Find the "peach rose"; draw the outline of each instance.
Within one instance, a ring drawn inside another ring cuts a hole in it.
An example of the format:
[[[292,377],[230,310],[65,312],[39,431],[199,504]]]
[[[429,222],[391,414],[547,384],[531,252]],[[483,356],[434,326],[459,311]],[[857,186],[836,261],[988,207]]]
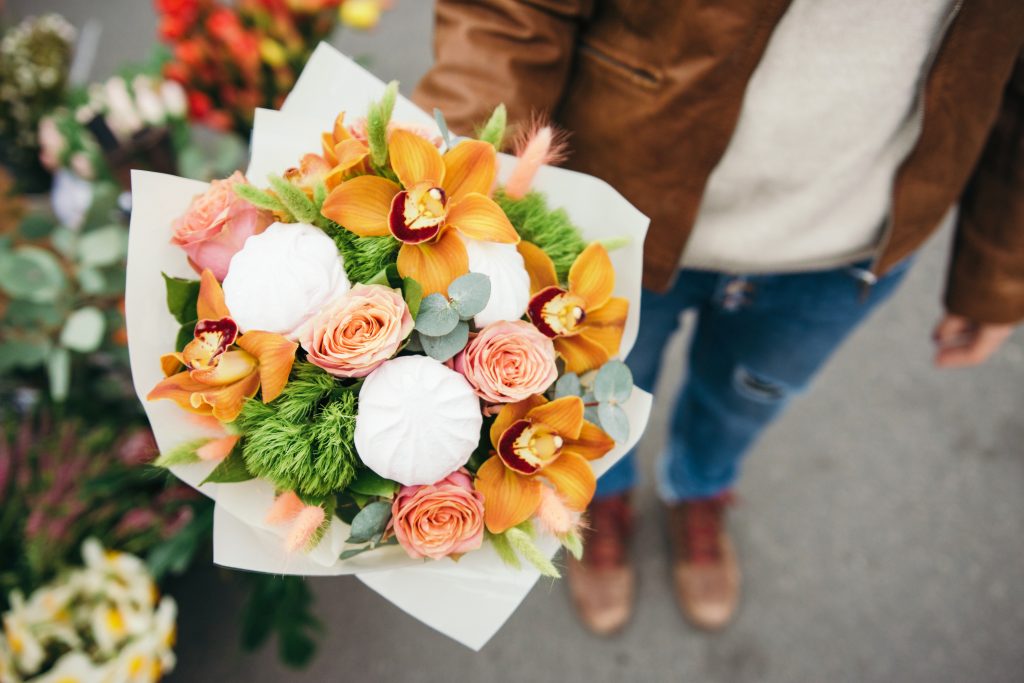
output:
[[[490,403],[514,403],[544,392],[557,378],[556,358],[553,342],[531,324],[520,320],[510,321],[498,321],[483,328],[454,359],[454,369],[464,375],[479,396]]]
[[[480,548],[483,538],[484,527],[483,523],[484,509],[483,496],[473,488],[472,477],[462,468],[433,485],[403,486],[393,500],[391,527],[400,544],[412,558],[419,559],[426,557],[434,560],[454,554],[461,554]]]
[[[382,285],[355,284],[352,289],[326,306],[308,324],[300,341],[307,354],[307,360],[335,376],[345,378],[364,377],[395,354],[403,341],[412,331],[414,322],[406,303],[398,291]]]
[[[206,192],[194,198],[185,214],[172,223],[174,233],[171,242],[185,250],[194,268],[199,272],[209,268],[220,282],[226,277],[231,259],[243,246],[248,237],[262,232],[275,220],[272,213],[253,206],[236,195],[234,185],[248,182],[238,170],[226,180],[214,180]]]

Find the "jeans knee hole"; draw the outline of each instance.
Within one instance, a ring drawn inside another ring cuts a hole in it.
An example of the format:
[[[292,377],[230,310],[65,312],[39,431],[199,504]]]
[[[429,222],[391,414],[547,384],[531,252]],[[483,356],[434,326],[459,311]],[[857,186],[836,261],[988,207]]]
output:
[[[737,366],[734,372],[733,381],[736,391],[747,398],[764,403],[776,403],[785,399],[787,392],[783,386],[769,379],[759,376],[742,366]]]

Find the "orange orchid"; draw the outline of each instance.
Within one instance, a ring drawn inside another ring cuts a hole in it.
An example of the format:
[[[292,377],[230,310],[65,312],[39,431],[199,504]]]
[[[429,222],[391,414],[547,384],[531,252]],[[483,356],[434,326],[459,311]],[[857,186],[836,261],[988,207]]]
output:
[[[289,182],[303,190],[307,197],[312,198],[317,184],[321,182],[326,182],[333,169],[332,163],[318,155],[310,153],[302,156],[298,167],[291,167],[284,172],[283,177]]]
[[[500,533],[529,519],[537,512],[545,492],[541,488],[549,484],[571,510],[584,511],[595,493],[596,480],[588,461],[603,457],[614,445],[614,441],[600,428],[584,419],[584,403],[578,396],[563,397],[550,402],[542,396],[535,395],[519,403],[504,405],[490,428],[490,440],[496,452],[477,470],[475,487],[484,497],[486,527],[493,533]]]
[[[591,243],[577,258],[569,270],[568,289],[560,288],[552,261],[541,249],[532,244],[523,242],[518,246],[531,280],[531,298],[527,310],[529,318],[539,330],[554,341],[556,352],[565,360],[567,372],[582,373],[600,367],[618,352],[628,312],[628,299],[612,296],[615,273],[606,250],[600,243]]]
[[[433,144],[409,130],[396,129],[389,136],[390,163],[401,185],[381,176],[363,175],[347,180],[332,191],[322,207],[322,214],[359,236],[393,236],[402,242],[397,261],[399,274],[418,280],[426,294],[445,292],[452,281],[468,271],[468,257],[464,244],[456,232],[473,239],[514,244],[519,242],[518,235],[501,208],[488,196],[496,176],[496,154],[492,145],[476,140],[463,141],[442,155]]]
[[[338,186],[346,176],[352,173],[369,173],[371,169],[366,161],[370,150],[365,141],[354,136],[344,124],[345,112],[340,112],[336,118],[332,130],[321,134],[322,158],[330,170],[324,177],[326,185],[329,190]]]
[[[223,290],[209,269],[202,273],[197,308],[199,320],[195,328],[193,340],[187,344],[181,353],[167,354],[160,359],[166,377],[147,396],[147,400],[170,399],[189,411],[202,415],[211,415],[222,422],[231,422],[238,416],[246,399],[252,398],[262,386],[262,399],[265,404],[275,399],[285,387],[294,360],[297,344],[280,335],[259,331],[250,331],[241,336],[225,304]],[[177,371],[184,364],[185,370]]]

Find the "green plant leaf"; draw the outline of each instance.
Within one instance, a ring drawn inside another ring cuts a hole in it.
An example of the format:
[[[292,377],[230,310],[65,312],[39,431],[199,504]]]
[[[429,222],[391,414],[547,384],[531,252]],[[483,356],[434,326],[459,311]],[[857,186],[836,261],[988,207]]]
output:
[[[623,403],[629,399],[633,388],[633,380],[631,372],[626,364],[620,361],[608,361],[599,369],[593,384],[594,396],[601,402]]]
[[[105,316],[97,307],[89,306],[77,310],[71,313],[65,322],[60,335],[60,344],[70,350],[82,353],[89,353],[96,350],[102,342],[106,324]]]
[[[6,340],[0,343],[0,375],[14,368],[30,369],[39,366],[46,361],[50,351],[50,346],[47,342],[42,343],[24,340]]]
[[[444,116],[441,110],[435,107],[433,111],[434,119],[437,124],[446,147],[449,149],[452,147],[451,135]]]
[[[542,553],[528,533],[519,528],[512,528],[506,531],[504,535],[513,549],[522,557],[532,564],[542,575],[554,578],[560,578],[560,573],[550,560]]]
[[[186,345],[194,339],[194,330],[198,320],[193,320],[183,324],[179,329],[176,339],[175,346],[175,351],[179,353],[183,351]]]
[[[629,437],[629,423],[628,418],[624,410],[617,404],[606,403],[602,402],[598,407],[599,425],[611,438],[620,443],[626,441]]]
[[[33,213],[26,216],[22,221],[19,227],[19,231],[24,238],[30,240],[37,240],[45,238],[49,236],[57,226],[57,223],[44,214],[38,213]]]
[[[268,180],[278,198],[298,221],[309,224],[317,224],[322,218],[316,207],[301,189],[277,175],[269,175]]]
[[[55,301],[66,287],[66,279],[60,263],[52,253],[42,248],[31,246],[23,246],[3,254],[0,258],[0,288],[13,298],[18,298],[37,303],[47,303]]]
[[[423,297],[423,292],[422,287],[419,282],[409,276],[402,279],[402,293],[414,321],[418,316]]]
[[[555,384],[555,398],[560,398],[568,396],[581,396],[583,392],[579,376],[575,373],[566,373],[559,378]]]
[[[91,230],[80,235],[78,242],[78,251],[80,263],[85,266],[91,266],[102,267],[116,264],[123,260],[127,254],[128,238],[128,232],[126,228],[120,225],[113,224]]]
[[[584,549],[582,539],[577,531],[571,531],[560,539],[561,544],[571,553],[576,560],[582,560]]]
[[[352,522],[350,536],[345,542],[350,543],[363,543],[371,541],[374,537],[384,532],[391,516],[391,502],[376,501],[365,506],[355,517]]]
[[[211,440],[204,438],[185,442],[165,453],[161,453],[152,463],[155,467],[166,468],[178,465],[191,464],[201,461],[196,452],[199,448]]]
[[[237,195],[249,203],[257,207],[269,210],[284,213],[287,209],[276,197],[249,184],[245,183],[237,183],[231,187]]]
[[[69,350],[59,347],[51,349],[47,359],[47,366],[50,394],[53,400],[58,403],[62,402],[67,398],[70,386],[71,367]]]
[[[197,320],[197,311],[196,306],[200,288],[200,282],[196,280],[191,280],[169,276],[162,272],[166,288],[166,300],[168,309],[178,322],[183,324]]]
[[[365,469],[360,471],[356,477],[348,487],[348,492],[377,497],[385,497],[389,498],[395,494],[399,488],[399,484],[393,481],[386,479],[369,469]]]
[[[507,111],[504,104],[499,104],[493,111],[487,122],[479,132],[477,137],[482,141],[492,144],[496,150],[501,151],[507,127]]]
[[[91,295],[97,295],[102,293],[105,289],[107,285],[106,279],[102,271],[93,267],[83,267],[78,269],[77,274],[78,282],[84,294]]]
[[[423,334],[433,337],[441,337],[450,333],[456,328],[459,322],[459,313],[441,293],[433,293],[422,299],[417,316],[415,329]]]
[[[459,320],[452,331],[445,335],[437,337],[427,335],[420,333],[419,339],[425,353],[436,360],[444,362],[450,359],[465,347],[468,341],[469,331],[469,323]]]
[[[248,471],[243,457],[241,448],[236,447],[225,459],[220,462],[217,466],[200,484],[211,483],[235,483],[247,481],[255,477]]]
[[[358,548],[354,548],[343,551],[339,556],[339,560],[346,560],[357,556],[365,552],[384,547],[398,545],[398,541],[396,537],[392,537],[385,541],[372,545],[366,545]]]
[[[486,537],[491,543],[496,552],[505,564],[515,569],[521,569],[521,563],[505,534],[493,534],[486,531]]]
[[[491,285],[490,280],[486,275],[479,273],[468,273],[456,279],[449,285],[448,292],[452,305],[463,320],[467,320],[478,314],[486,307],[491,295]]]

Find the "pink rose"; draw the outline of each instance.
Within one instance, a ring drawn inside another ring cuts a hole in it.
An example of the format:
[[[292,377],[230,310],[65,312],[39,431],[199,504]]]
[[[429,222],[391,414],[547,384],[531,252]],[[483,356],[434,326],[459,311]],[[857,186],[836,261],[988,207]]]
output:
[[[411,557],[436,559],[455,554],[461,554],[480,548],[483,538],[484,503],[482,495],[474,489],[470,475],[462,468],[433,485],[403,486],[393,500],[391,526],[400,544]]]
[[[398,291],[382,285],[355,284],[352,289],[329,304],[310,320],[300,341],[309,361],[337,377],[349,378],[366,376],[396,353],[402,342],[412,331],[414,322],[406,303]]]
[[[454,369],[464,375],[479,396],[490,403],[511,403],[523,400],[534,394],[541,394],[557,379],[556,356],[552,341],[531,324],[520,320],[493,322],[478,333],[454,359]]]
[[[248,237],[262,232],[275,220],[272,213],[255,207],[239,197],[234,191],[234,185],[248,182],[238,170],[226,180],[214,180],[206,192],[194,198],[185,214],[172,223],[174,233],[171,242],[185,250],[194,268],[199,272],[208,267],[220,282],[226,277],[231,259],[243,246]]]

